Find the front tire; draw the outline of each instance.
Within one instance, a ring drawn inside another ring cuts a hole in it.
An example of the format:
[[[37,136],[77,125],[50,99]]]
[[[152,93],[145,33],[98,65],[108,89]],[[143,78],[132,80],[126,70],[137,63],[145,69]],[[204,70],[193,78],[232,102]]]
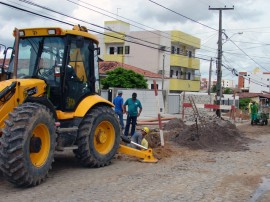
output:
[[[110,164],[111,160],[114,156],[119,148],[120,140],[120,131],[121,133],[120,125],[115,113],[110,107],[106,106],[99,106],[92,109],[87,113],[79,127],[78,136],[78,150],[76,150],[76,156],[79,160],[82,165],[86,167],[102,167]]]
[[[6,179],[17,186],[34,186],[40,184],[46,177],[53,161],[56,141],[55,126],[55,121],[49,109],[42,105],[37,103],[25,103],[13,109],[15,110],[9,114],[9,119],[5,121],[5,127],[3,130],[3,134],[1,138],[0,157],[0,167]]]

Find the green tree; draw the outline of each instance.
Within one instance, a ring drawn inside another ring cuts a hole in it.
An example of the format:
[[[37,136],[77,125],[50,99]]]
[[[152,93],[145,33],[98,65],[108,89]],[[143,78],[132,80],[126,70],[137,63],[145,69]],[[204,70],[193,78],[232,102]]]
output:
[[[223,94],[233,94],[233,89],[226,87],[224,90]]]
[[[239,108],[243,110],[248,107],[248,103],[249,104],[251,99],[249,98],[243,98],[239,100]]]
[[[101,83],[103,87],[103,89],[107,89],[110,87],[129,88],[135,88],[146,89],[147,87],[147,80],[141,75],[131,70],[127,70],[123,68],[119,67],[114,70],[107,72],[107,77],[101,80]]]
[[[216,85],[213,85],[211,89],[211,93],[216,93],[217,92],[217,88]]]

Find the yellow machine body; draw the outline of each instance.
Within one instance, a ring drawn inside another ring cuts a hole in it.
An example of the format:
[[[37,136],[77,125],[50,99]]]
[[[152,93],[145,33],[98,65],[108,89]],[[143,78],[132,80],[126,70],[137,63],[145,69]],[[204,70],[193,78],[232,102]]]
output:
[[[53,162],[55,150],[73,149],[75,156],[84,167],[101,167],[109,165],[117,151],[139,158],[144,162],[157,162],[152,153],[152,149],[144,150],[137,150],[120,144],[121,128],[118,118],[113,109],[113,104],[98,95],[98,42],[95,36],[87,32],[87,28],[80,26],[74,26],[72,30],[65,30],[57,27],[14,29],[15,41],[8,69],[0,75],[6,74],[6,80],[0,82],[0,169],[7,180],[18,186],[36,186],[45,180]]]
[[[8,118],[8,113],[13,111],[14,107],[18,106],[18,105],[23,103],[30,93],[36,92],[34,96],[41,96],[45,93],[46,85],[44,81],[39,79],[11,79],[9,80],[1,81],[0,84],[0,92],[9,87],[12,83],[12,82],[16,82],[16,87],[14,88],[14,92],[11,92],[5,96],[1,101],[0,99],[0,128],[2,129],[4,126],[4,120]],[[10,99],[5,102],[8,96],[11,96]]]
[[[138,158],[141,162],[150,163],[156,163],[159,161],[154,157],[152,149],[142,150],[135,149],[124,145],[120,145],[119,149],[117,150],[121,153]]]

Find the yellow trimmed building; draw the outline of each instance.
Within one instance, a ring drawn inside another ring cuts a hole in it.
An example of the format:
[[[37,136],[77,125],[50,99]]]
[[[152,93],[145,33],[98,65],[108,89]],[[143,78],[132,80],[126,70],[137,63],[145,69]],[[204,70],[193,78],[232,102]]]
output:
[[[183,32],[175,30],[171,31],[130,31],[130,24],[120,21],[106,21],[105,24],[106,30],[104,31],[104,35],[99,35],[98,38],[100,42],[100,47],[101,53],[100,58],[106,61],[114,61],[119,63],[123,63],[141,68],[161,75],[164,74],[164,81],[158,85],[160,89],[169,90],[170,93],[179,93],[185,91],[191,91],[195,92],[200,90],[200,60],[195,57],[196,50],[200,48],[201,43],[199,38],[193,36]]]

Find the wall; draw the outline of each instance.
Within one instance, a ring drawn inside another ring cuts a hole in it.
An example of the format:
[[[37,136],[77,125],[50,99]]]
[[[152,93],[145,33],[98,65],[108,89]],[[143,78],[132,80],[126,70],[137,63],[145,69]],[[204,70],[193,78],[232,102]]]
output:
[[[123,91],[123,95],[122,96],[124,100],[124,102],[129,98],[131,98],[133,92],[136,92],[137,94],[137,99],[141,102],[143,110],[142,109],[141,117],[157,117],[158,111],[161,113],[159,114],[164,114],[165,109],[164,108],[164,100],[161,89],[158,92],[158,101],[155,95],[154,90],[138,89],[120,89]],[[101,96],[105,98],[106,99],[108,99],[108,90],[102,90]],[[114,98],[117,94],[118,88],[111,88],[112,92],[112,97]],[[160,109],[158,110],[158,102],[159,102]],[[124,119],[126,119],[126,115],[124,115]]]
[[[124,101],[131,97],[133,92],[137,92],[137,98],[141,101],[143,109],[141,116],[145,118],[148,117],[157,117],[158,111],[161,115],[166,114],[177,114],[182,113],[182,106],[183,102],[190,103],[189,97],[193,97],[195,104],[214,104],[215,94],[208,95],[207,93],[189,92],[185,92],[185,101],[183,98],[184,93],[178,94],[172,94],[167,92],[169,91],[164,91],[158,90],[158,101],[155,95],[154,90],[140,89],[126,89],[112,88],[107,90],[102,90],[101,95],[103,98],[108,99],[108,91],[110,90],[112,95],[112,100],[117,94],[118,89],[123,91],[123,96]],[[225,102],[224,104],[227,105],[228,98],[231,106],[233,103],[233,99],[232,95],[224,95],[225,97],[223,98]],[[185,108],[185,114],[193,114],[192,108]],[[239,98],[240,97],[236,96],[236,100],[235,102],[237,108],[239,105]],[[202,111],[209,112],[211,109],[198,109],[200,113]],[[157,106],[159,101],[160,110],[159,111]],[[179,102],[174,98],[179,97]],[[174,106],[169,106],[170,103]],[[126,115],[123,117],[126,118]]]

